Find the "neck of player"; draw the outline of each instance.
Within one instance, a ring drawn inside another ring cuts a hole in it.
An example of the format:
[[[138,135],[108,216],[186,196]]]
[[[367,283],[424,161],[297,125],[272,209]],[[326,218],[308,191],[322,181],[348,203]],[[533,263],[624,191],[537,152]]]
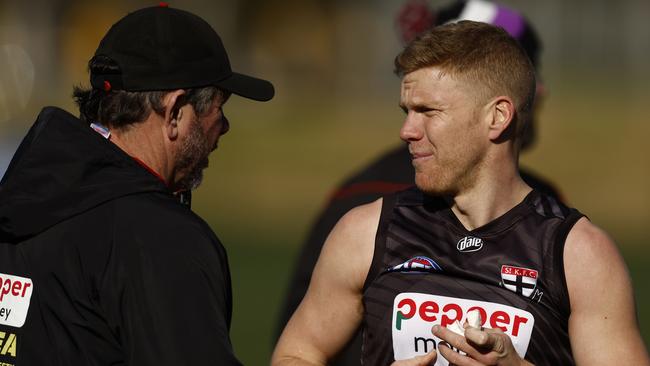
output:
[[[451,209],[458,219],[467,230],[473,230],[485,225],[501,216],[523,201],[532,189],[521,178],[518,171],[518,165],[516,161],[503,161],[499,164],[492,165],[489,169],[483,169],[479,171],[473,185],[461,190],[451,198]]]

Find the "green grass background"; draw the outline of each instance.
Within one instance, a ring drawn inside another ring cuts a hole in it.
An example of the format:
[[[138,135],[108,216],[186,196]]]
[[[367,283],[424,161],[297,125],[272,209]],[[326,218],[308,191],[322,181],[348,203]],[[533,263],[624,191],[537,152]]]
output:
[[[264,105],[233,97],[225,108],[232,127],[213,156],[203,185],[194,196],[194,209],[207,220],[222,239],[229,253],[234,293],[234,314],[231,334],[237,356],[247,365],[267,365],[272,351],[277,314],[299,246],[314,218],[325,202],[328,192],[347,175],[399,141],[396,137],[403,117],[397,105],[398,80],[392,93],[365,95],[323,95],[311,88],[283,90],[280,85],[275,101]],[[650,276],[650,255],[647,230],[650,219],[650,171],[648,161],[650,147],[646,140],[650,133],[647,102],[650,92],[644,88],[593,75],[578,77],[572,74],[555,74],[557,78],[547,81],[553,88],[539,118],[539,144],[522,158],[524,165],[533,168],[557,184],[571,203],[589,216],[591,220],[608,231],[619,245],[629,266],[635,289],[642,334],[647,344],[650,339],[650,291],[646,281]],[[596,296],[607,296],[607,289],[603,288]]]

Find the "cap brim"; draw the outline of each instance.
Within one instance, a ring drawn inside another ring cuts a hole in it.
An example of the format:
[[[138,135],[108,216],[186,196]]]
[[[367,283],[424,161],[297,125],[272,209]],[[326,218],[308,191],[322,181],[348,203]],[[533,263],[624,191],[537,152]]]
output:
[[[216,86],[240,96],[258,101],[267,101],[273,98],[275,92],[273,86],[269,81],[234,72],[233,72],[231,76],[216,83]]]

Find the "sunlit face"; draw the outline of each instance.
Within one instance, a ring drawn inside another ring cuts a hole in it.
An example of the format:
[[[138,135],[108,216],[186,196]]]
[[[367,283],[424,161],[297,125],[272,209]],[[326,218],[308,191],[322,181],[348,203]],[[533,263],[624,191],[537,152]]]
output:
[[[224,100],[215,99],[207,113],[199,117],[191,106],[187,105],[189,114],[187,120],[189,123],[187,131],[182,138],[181,147],[176,159],[176,167],[179,172],[181,177],[177,184],[179,189],[196,189],[200,184],[203,177],[203,170],[208,167],[209,161],[208,157],[211,152],[217,148],[219,138],[229,130],[229,123],[223,112],[223,106],[228,98]]]
[[[489,141],[486,137],[487,129],[480,121],[484,105],[479,94],[472,88],[477,86],[442,73],[436,66],[417,70],[404,76],[401,86],[400,105],[406,114],[405,120],[400,132],[401,139],[407,142],[415,171],[415,180],[418,187],[425,192],[438,195],[454,195],[469,187],[473,186],[482,164]]]

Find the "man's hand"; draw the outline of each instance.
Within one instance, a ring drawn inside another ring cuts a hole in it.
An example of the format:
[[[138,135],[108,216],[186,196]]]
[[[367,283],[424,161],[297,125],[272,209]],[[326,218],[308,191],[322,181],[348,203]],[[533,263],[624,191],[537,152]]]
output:
[[[396,361],[391,364],[391,366],[426,366],[433,365],[437,358],[437,351],[433,350],[429,352],[429,353],[409,359]]]
[[[494,329],[486,328],[482,329],[466,326],[464,337],[436,324],[432,329],[433,334],[455,348],[466,353],[466,355],[462,355],[441,342],[438,348],[439,353],[453,365],[462,366],[477,366],[486,365],[515,366],[532,365],[532,364],[520,358],[516,352],[509,336],[504,333],[499,329]]]

